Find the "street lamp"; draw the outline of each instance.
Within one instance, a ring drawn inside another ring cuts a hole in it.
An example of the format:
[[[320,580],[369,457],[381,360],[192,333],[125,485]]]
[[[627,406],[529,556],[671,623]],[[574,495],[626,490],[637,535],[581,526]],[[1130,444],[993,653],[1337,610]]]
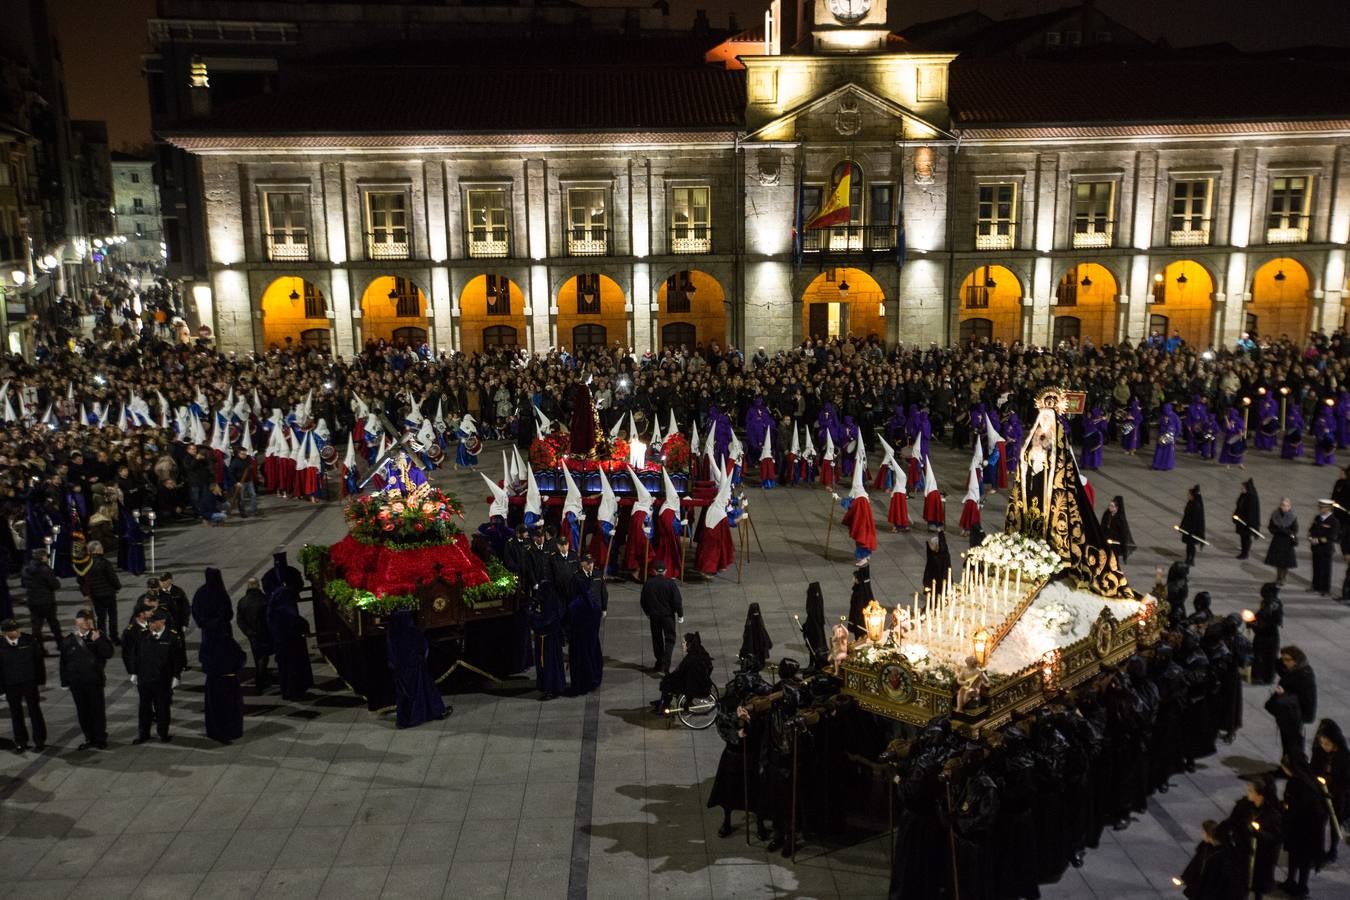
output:
[[[11,272],[11,278],[16,285],[22,287],[27,281],[27,273],[22,270],[15,270]]]

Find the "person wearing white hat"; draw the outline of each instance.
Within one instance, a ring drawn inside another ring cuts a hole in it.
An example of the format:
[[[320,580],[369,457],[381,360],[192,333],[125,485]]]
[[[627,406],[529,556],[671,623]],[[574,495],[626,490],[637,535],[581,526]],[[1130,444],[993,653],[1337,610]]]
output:
[[[1311,589],[1316,593],[1326,596],[1331,593],[1332,563],[1333,557],[1340,540],[1340,523],[1333,510],[1334,506],[1332,499],[1318,499],[1318,511],[1308,529],[1308,539],[1311,546],[1312,566],[1312,576]]]
[[[855,564],[859,566],[867,566],[871,554],[876,548],[876,531],[871,504],[865,485],[865,461],[860,442],[852,470],[851,490],[848,498],[841,501],[846,511],[841,522],[848,531],[855,544]]]
[[[650,564],[655,557],[650,539],[653,532],[652,512],[654,503],[652,495],[642,483],[636,472],[630,466],[627,470],[634,486],[635,498],[629,519],[626,539],[625,568],[632,573],[635,580],[644,581]]]

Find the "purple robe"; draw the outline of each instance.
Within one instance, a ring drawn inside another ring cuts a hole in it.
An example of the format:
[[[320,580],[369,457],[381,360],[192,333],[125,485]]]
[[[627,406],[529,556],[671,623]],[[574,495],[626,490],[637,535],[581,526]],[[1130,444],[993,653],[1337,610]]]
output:
[[[1335,409],[1335,417],[1337,428],[1337,445],[1339,449],[1345,449],[1350,446],[1350,392],[1342,391],[1338,393]]]
[[[1005,438],[1005,451],[1007,455],[1007,467],[1010,472],[1015,472],[1020,462],[1020,453],[1023,436],[1023,430],[1020,420],[1015,411],[1010,410],[1004,419],[1002,431]]]
[[[1314,421],[1313,428],[1313,433],[1315,441],[1314,454],[1314,465],[1335,465],[1336,431],[1334,423],[1334,416],[1330,407],[1322,405]]]
[[[1242,413],[1235,407],[1229,409],[1227,416],[1221,426],[1222,434],[1221,438],[1222,442],[1219,457],[1219,462],[1225,465],[1241,465],[1244,459],[1246,447],[1246,430],[1243,423]]]
[[[1159,434],[1151,467],[1156,470],[1169,471],[1175,467],[1176,442],[1181,430],[1181,420],[1174,411],[1171,403],[1165,403],[1163,407],[1159,422]]]
[[[1191,403],[1188,405],[1184,424],[1186,452],[1193,454],[1199,452],[1205,425],[1209,417],[1209,412],[1204,402],[1197,396],[1193,396]]]
[[[1272,394],[1266,393],[1261,398],[1258,404],[1257,420],[1255,430],[1254,445],[1257,450],[1274,450],[1278,442],[1280,426],[1278,405]]]
[[[761,454],[766,434],[775,425],[773,416],[766,407],[762,397],[755,397],[746,415],[745,427],[749,457],[757,462]]]
[[[1134,397],[1131,401],[1120,430],[1120,437],[1122,449],[1128,452],[1136,451],[1140,445],[1142,435],[1143,419],[1143,413],[1138,399]]]
[[[1281,444],[1281,458],[1286,459],[1301,458],[1304,454],[1303,434],[1305,429],[1305,422],[1296,403],[1287,405],[1287,415],[1283,438]]]
[[[1219,424],[1216,417],[1212,413],[1207,415],[1204,422],[1199,428],[1197,440],[1199,454],[1202,460],[1215,460],[1219,429]]]
[[[1083,425],[1082,457],[1080,461],[1080,468],[1087,470],[1096,470],[1101,467],[1106,436],[1107,420],[1100,407],[1094,407]]]

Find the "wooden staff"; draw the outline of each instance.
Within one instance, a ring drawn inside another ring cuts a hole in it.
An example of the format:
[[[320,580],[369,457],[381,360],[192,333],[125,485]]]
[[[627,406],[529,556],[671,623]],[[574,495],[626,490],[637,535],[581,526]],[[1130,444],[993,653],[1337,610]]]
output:
[[[1185,537],[1189,538],[1196,541],[1205,546],[1211,546],[1211,544],[1203,538],[1197,536],[1181,528],[1180,525],[1174,525],[1173,529]]]
[[[748,735],[741,737],[742,773],[744,806],[746,818],[745,823],[745,845],[750,846],[750,836],[751,816],[749,798],[749,781],[748,758]]]
[[[1256,537],[1259,539],[1265,540],[1266,536],[1234,514],[1231,519],[1236,522],[1244,528],[1251,532]]]
[[[798,779],[798,729],[794,726],[793,731],[792,787],[791,804],[789,821],[790,827],[788,838],[791,859],[795,865],[796,845],[797,803]]]
[[[745,546],[745,528],[743,524],[738,525],[739,551],[737,558],[737,584],[741,583],[743,565],[744,565],[746,553]]]
[[[1319,785],[1328,810],[1333,832],[1335,836],[1335,843],[1338,844],[1343,840],[1343,832],[1335,806],[1325,777],[1318,776],[1317,781]]]

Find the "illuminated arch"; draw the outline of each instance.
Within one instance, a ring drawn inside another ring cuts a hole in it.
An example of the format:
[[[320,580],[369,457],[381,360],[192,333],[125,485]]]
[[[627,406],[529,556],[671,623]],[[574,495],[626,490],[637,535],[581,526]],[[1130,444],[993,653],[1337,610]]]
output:
[[[873,334],[884,339],[885,326],[882,310],[886,298],[882,286],[866,272],[855,268],[832,268],[820,273],[805,289],[802,299],[801,327],[803,338],[828,338],[850,334],[863,339]]]
[[[1269,261],[1255,271],[1252,281],[1252,298],[1246,309],[1248,326],[1255,325],[1244,329],[1274,339],[1286,336],[1296,342],[1302,341],[1310,329],[1311,311],[1311,278],[1303,264],[1292,258],[1284,257]]]
[[[1213,332],[1213,310],[1214,278],[1207,268],[1194,260],[1184,259],[1170,262],[1163,271],[1154,275],[1150,312],[1150,333],[1167,328],[1166,338],[1178,333],[1188,345],[1204,348],[1210,345]]]
[[[568,278],[559,290],[557,305],[557,345],[571,349],[574,345],[573,338],[577,327],[583,325],[595,325],[604,328],[604,341],[607,346],[618,344],[629,346],[628,314],[625,310],[625,294],[616,281],[603,274],[589,273]],[[588,345],[593,343],[599,333],[592,328],[582,332]],[[584,311],[578,300],[592,303],[590,297],[598,298],[598,308],[592,305],[588,307],[595,311]],[[585,292],[579,291],[579,287],[585,287]]]
[[[694,328],[695,338],[688,348],[692,351],[697,344],[726,346],[726,324],[725,295],[722,287],[716,278],[700,270],[674,271],[660,286],[657,293],[658,307],[657,321],[660,347],[666,345],[667,326],[674,324],[686,324]],[[687,332],[680,328],[680,336],[687,339]]]
[[[522,347],[527,331],[523,293],[517,283],[500,274],[474,276],[464,287],[460,296],[460,341],[463,352],[471,354],[490,346],[494,347],[514,345]],[[512,329],[515,335],[514,342],[510,337],[511,333],[502,329]],[[491,291],[491,315],[489,308],[489,291]]]
[[[260,303],[263,316],[263,350],[286,349],[288,337],[291,347],[312,346],[327,351],[331,349],[331,338],[326,312],[326,301],[318,287],[298,276],[282,276],[271,282],[264,291]]]
[[[416,346],[415,340],[420,336],[422,341],[429,341],[426,298],[421,288],[412,281],[401,276],[381,276],[374,279],[366,288],[361,297],[362,323],[362,336],[364,341],[378,341],[382,339],[391,345],[398,339]]]
[[[1081,341],[1089,338],[1098,347],[1116,341],[1118,283],[1113,273],[1103,265],[1091,262],[1077,263],[1065,271],[1056,289],[1055,325],[1052,333],[1067,338],[1072,333]],[[1059,323],[1060,318],[1066,319],[1066,323]],[[1069,319],[1076,320],[1076,324],[1070,323]]]
[[[1023,288],[1020,280],[1012,270],[1000,265],[985,265],[971,271],[962,281],[958,294],[960,335],[970,334],[971,339],[981,336],[986,329],[983,325],[966,326],[966,321],[983,320],[989,322],[988,331],[991,339],[1007,343],[1020,340],[1022,335],[1022,304]]]

